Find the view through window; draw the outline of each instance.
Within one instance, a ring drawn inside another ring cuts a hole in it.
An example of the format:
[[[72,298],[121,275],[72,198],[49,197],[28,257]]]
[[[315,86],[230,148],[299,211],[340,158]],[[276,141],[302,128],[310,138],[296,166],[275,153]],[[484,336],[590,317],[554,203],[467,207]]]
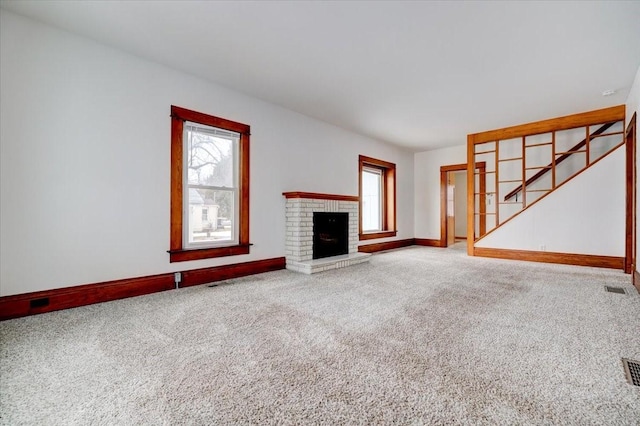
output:
[[[396,236],[396,206],[396,167],[394,163],[359,155],[359,190],[360,204],[359,239],[363,240]]]
[[[382,231],[382,170],[367,167],[362,170],[362,232]]]
[[[185,165],[187,186],[185,207],[186,211],[184,217],[188,220],[184,229],[187,246],[214,246],[218,243],[238,242],[238,218],[236,206],[238,202],[238,177],[236,161],[240,134],[213,127],[190,122],[184,124],[185,158]]]

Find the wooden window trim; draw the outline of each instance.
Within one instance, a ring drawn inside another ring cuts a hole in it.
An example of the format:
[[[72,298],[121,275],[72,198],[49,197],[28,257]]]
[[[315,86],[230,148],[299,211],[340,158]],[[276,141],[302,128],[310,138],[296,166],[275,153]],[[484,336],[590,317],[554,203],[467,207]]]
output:
[[[359,240],[366,240],[382,238],[393,237],[397,235],[396,224],[396,165],[393,163],[361,155],[359,155]],[[383,188],[382,231],[363,232],[362,227],[362,172],[365,167],[377,168],[382,171]]]
[[[248,254],[250,250],[249,235],[249,187],[250,177],[249,168],[250,146],[250,126],[240,123],[175,106],[171,106],[171,197],[170,220],[170,262],[177,262],[210,258]],[[239,225],[238,244],[229,246],[188,249],[184,249],[183,241],[183,126],[185,121],[189,121],[239,133],[239,203],[237,207],[239,211]]]

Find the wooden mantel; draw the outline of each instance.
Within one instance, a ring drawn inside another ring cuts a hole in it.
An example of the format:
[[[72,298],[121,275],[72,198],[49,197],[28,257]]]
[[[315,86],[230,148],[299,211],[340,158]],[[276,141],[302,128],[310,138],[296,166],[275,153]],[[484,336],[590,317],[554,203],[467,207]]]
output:
[[[315,193],[307,192],[301,192],[297,191],[295,192],[283,192],[283,194],[287,199],[292,198],[317,199],[328,200],[351,201],[355,202],[359,202],[359,197],[357,196],[340,195],[334,194]]]

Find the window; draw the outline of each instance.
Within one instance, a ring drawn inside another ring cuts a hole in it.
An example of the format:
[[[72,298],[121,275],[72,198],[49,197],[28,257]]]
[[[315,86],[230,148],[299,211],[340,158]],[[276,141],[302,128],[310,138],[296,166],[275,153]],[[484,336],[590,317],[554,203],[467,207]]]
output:
[[[362,176],[362,188],[361,193],[362,205],[362,232],[383,231],[382,220],[382,205],[381,201],[383,190],[382,183],[383,169],[368,167],[363,167]]]
[[[170,261],[175,262],[249,253],[249,126],[228,120],[172,106],[171,168],[171,216]]]
[[[396,213],[395,200],[396,185],[395,180],[395,164],[360,155],[359,160],[359,174],[360,183],[359,187],[360,203],[360,240],[388,237],[397,235],[395,220]]]

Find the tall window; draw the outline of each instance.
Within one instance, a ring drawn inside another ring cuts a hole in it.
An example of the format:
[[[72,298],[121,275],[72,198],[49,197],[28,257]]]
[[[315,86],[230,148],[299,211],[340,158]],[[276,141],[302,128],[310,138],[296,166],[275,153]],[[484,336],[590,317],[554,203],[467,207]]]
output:
[[[360,155],[359,160],[360,186],[360,240],[388,237],[397,235],[395,219],[396,214],[395,199],[396,186],[395,181],[395,164],[388,162]]]
[[[362,231],[367,232],[382,231],[382,220],[383,210],[382,206],[383,184],[383,170],[378,168],[364,167],[362,171],[362,193],[361,197],[362,205]]]
[[[171,207],[171,241],[170,258],[172,262],[249,253],[249,126],[228,120],[172,106]]]

